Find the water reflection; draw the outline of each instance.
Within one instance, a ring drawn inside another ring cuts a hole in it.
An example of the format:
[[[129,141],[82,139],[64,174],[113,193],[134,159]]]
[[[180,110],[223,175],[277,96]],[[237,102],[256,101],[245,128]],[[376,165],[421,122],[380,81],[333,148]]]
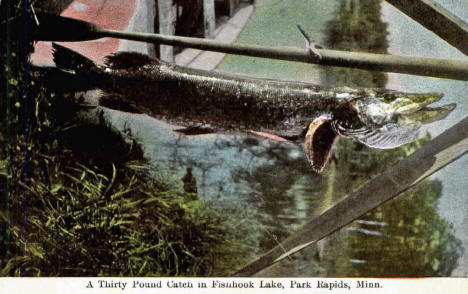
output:
[[[425,181],[412,190],[367,214],[334,236],[328,238],[328,242],[321,252],[320,274],[336,276],[449,276],[457,264],[457,260],[460,256],[461,242],[454,237],[452,227],[440,217],[435,208],[437,199],[441,197],[442,183]],[[327,38],[329,47],[336,49],[385,53],[388,46],[386,40],[386,25],[380,19],[380,1],[374,0],[350,1],[344,0],[339,7],[336,17],[328,23]],[[404,146],[396,150],[384,151],[372,150],[356,144],[342,141],[337,148],[337,168],[333,170],[335,181],[333,185],[335,195],[345,194],[362,183],[371,176],[379,173],[399,159],[406,156],[418,147],[418,142]],[[384,87],[388,78],[382,73],[376,73],[347,69],[331,70],[324,70],[324,81],[337,85],[369,87]],[[304,275],[307,270],[303,260],[301,269]],[[311,272],[316,273],[317,269],[313,268]]]
[[[397,11],[394,7],[383,1],[382,6],[382,17],[389,23],[388,27],[390,44],[389,51],[392,54],[439,58],[457,60],[468,60],[468,57],[449,45],[443,40],[438,38],[431,32]],[[438,172],[432,178],[440,179],[443,183],[442,196],[438,202],[437,209],[442,217],[454,225],[455,234],[463,243],[464,253],[460,259],[458,267],[452,272],[453,276],[468,277],[468,199],[467,195],[468,187],[468,181],[466,181],[466,167],[468,163],[468,157],[464,156]],[[445,94],[444,101],[457,102],[457,108],[445,119],[431,125],[430,132],[434,137],[439,134],[465,117],[468,110],[468,102],[466,95],[468,88],[468,82],[428,78],[408,75],[394,74],[389,74],[389,87],[397,90],[413,92],[418,91],[441,92]],[[468,1],[436,0],[439,4],[460,17],[466,22],[468,18]]]
[[[380,1],[374,0],[339,0],[339,5],[333,18],[326,25],[326,44],[327,48],[340,50],[369,52],[376,53],[387,53],[388,44],[386,39],[387,33],[387,24],[382,22],[380,15]],[[334,86],[376,87],[381,88],[385,87],[387,80],[386,73],[336,67],[334,68],[328,67],[324,69],[323,83],[327,85]]]
[[[310,211],[320,207],[321,200],[320,193],[327,187],[323,177],[313,172],[298,147],[293,145],[289,146],[282,143],[274,143],[262,144],[254,138],[245,139],[239,146],[244,154],[250,157],[249,162],[245,167],[234,169],[231,174],[232,182],[244,185],[249,190],[247,202],[255,206],[258,211],[257,216],[262,224],[265,235],[261,243],[262,250],[276,246],[277,242],[287,236],[291,230],[296,228],[304,222],[310,215]],[[252,160],[257,160],[257,164],[251,165]],[[228,143],[224,147],[233,148]],[[259,163],[258,159],[263,159]]]
[[[452,229],[439,215],[434,207],[441,194],[441,182],[423,182],[409,193],[364,216],[363,220],[380,221],[386,222],[388,225],[384,227],[378,227],[367,224],[356,224],[355,226],[382,234],[355,233],[351,232],[346,235],[347,246],[345,251],[339,258],[357,259],[365,262],[358,264],[353,264],[349,271],[349,275],[370,276],[390,276],[394,277],[415,276],[449,276],[456,266],[459,256],[460,242],[454,238]],[[334,274],[340,274],[338,269]],[[361,247],[360,244],[367,244]]]
[[[257,250],[261,252],[275,245],[292,230],[301,225],[310,215],[311,210],[320,211],[322,205],[320,194],[326,187],[326,178],[315,173],[311,169],[300,146],[262,140],[252,136],[244,135],[233,136],[223,135],[210,135],[191,137],[176,135],[171,135],[175,137],[162,143],[158,142],[153,142],[155,153],[151,152],[152,161],[157,165],[169,165],[181,171],[180,176],[185,178],[188,167],[196,180],[199,198],[220,207],[228,208],[233,206],[252,211],[250,215],[257,223],[260,246]],[[165,138],[170,138],[171,134],[164,134]]]
[[[255,223],[255,230],[251,232],[259,242],[258,253],[264,252],[304,223],[338,201],[347,193],[374,175],[384,171],[387,167],[415,150],[421,142],[414,143],[395,150],[377,151],[346,140],[339,141],[328,172],[321,175],[313,173],[306,160],[300,146],[271,142],[245,135],[234,136],[220,135],[185,136],[172,132],[175,128],[145,117],[131,116],[132,134],[138,138],[144,146],[146,153],[155,165],[172,169],[177,181],[191,182],[189,188],[197,192],[200,199],[227,210],[234,208],[245,210],[250,222]],[[355,275],[372,276],[449,276],[455,266],[460,253],[460,242],[454,238],[452,229],[438,214],[434,208],[441,193],[441,183],[425,181],[416,188],[366,215],[346,228],[323,241],[317,247],[306,250],[290,260],[280,264],[276,273],[285,276],[351,276]],[[316,25],[319,19],[324,24],[328,15],[317,10],[317,5],[336,9],[334,16],[325,25],[325,36],[314,36],[317,40],[324,41],[329,48],[386,53],[386,24],[380,20],[380,2],[376,0],[335,0],[331,6],[329,1],[310,1],[300,0],[301,15],[306,14]],[[307,67],[313,77],[320,75],[321,84],[332,86],[384,87],[387,80],[386,74],[350,69],[328,68],[317,71],[315,67]],[[261,28],[271,33],[278,16],[272,16],[267,20],[267,12],[279,11],[291,18],[295,12],[291,0],[285,1],[261,1],[262,5],[258,11],[262,13],[262,19],[254,17],[250,29],[255,31],[256,43],[262,42],[257,37]],[[256,75],[255,60],[230,56],[228,64],[235,63],[240,72]],[[274,70],[274,77],[290,78],[295,66],[288,64],[289,71]],[[114,120],[122,129],[126,128],[125,120],[120,113]],[[272,70],[263,64],[257,72],[264,73]],[[295,46],[304,46],[298,34]],[[189,169],[193,178],[186,178]],[[300,22],[305,27],[311,24]],[[273,6],[269,11],[265,5]],[[303,73],[306,67],[300,67]]]

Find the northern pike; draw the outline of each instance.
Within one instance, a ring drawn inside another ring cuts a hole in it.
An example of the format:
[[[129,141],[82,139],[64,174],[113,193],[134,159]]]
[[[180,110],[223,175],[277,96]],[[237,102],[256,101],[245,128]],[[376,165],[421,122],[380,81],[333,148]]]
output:
[[[106,57],[104,66],[99,66],[85,56],[54,43],[54,61],[57,67],[73,77],[67,87],[76,90],[100,89],[107,93],[102,100],[102,104],[112,107],[107,101],[118,101],[131,104],[140,111],[170,122],[189,126],[200,125],[226,132],[236,130],[269,133],[293,142],[302,142],[309,161],[316,172],[321,172],[330,158],[332,148],[338,137],[350,138],[373,148],[387,149],[394,148],[413,141],[419,138],[422,125],[445,118],[455,107],[455,103],[437,107],[426,106],[437,101],[444,95],[437,93],[404,93],[392,90],[364,88],[355,89],[347,87],[327,88],[307,83],[247,77],[216,72],[192,69],[160,61],[139,53],[131,52],[122,52]]]

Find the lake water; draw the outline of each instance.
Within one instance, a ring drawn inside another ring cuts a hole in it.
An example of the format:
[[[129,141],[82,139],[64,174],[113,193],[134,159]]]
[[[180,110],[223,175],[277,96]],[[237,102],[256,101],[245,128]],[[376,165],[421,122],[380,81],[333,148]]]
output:
[[[467,169],[468,159],[466,155],[438,172],[433,177],[441,180],[443,184],[442,196],[438,204],[438,209],[442,217],[454,225],[456,235],[462,242],[466,253],[459,259],[459,265],[452,275],[468,277],[468,174]],[[391,6],[384,2],[382,11],[383,15],[383,20],[389,23],[389,34],[390,45],[389,52],[393,54],[447,59],[468,60],[466,56],[436,36],[407,17],[399,13]],[[465,117],[468,112],[468,82],[425,78],[408,75],[390,74],[389,87],[400,90],[413,91],[432,91],[445,93],[444,101],[457,103],[457,108],[448,118],[433,125],[429,132],[434,136],[440,133]],[[468,1],[438,0],[437,2],[463,20],[468,21]]]
[[[141,144],[152,163],[166,170],[176,180],[183,177],[188,167],[192,168],[197,184],[199,198],[220,207],[234,207],[247,211],[260,232],[258,253],[264,252],[301,225],[335,203],[352,187],[363,181],[367,174],[384,168],[391,158],[405,151],[382,153],[350,143],[341,143],[336,153],[337,163],[333,163],[326,173],[318,175],[311,170],[300,146],[267,141],[244,134],[234,135],[211,134],[198,136],[182,136],[172,131],[178,128],[143,115],[132,115],[109,110],[107,114],[118,129],[128,129]],[[468,252],[468,183],[465,169],[468,160],[465,156],[436,174],[433,179],[438,179],[443,183],[425,183],[406,199],[402,196],[321,242],[319,247],[308,250],[279,268],[281,275],[308,275],[337,276],[356,275],[379,276],[386,275],[380,269],[397,269],[387,275],[451,275],[468,276],[467,254],[460,255],[458,243]],[[330,42],[330,20],[344,21],[339,13],[355,13],[357,21],[367,20],[383,29],[382,21],[388,23],[388,52],[395,54],[467,60],[466,57],[385,3],[381,6],[382,20],[375,20],[378,9],[370,13],[365,12],[365,1],[262,0],[258,5],[251,19],[239,37],[239,42],[269,45],[285,45],[303,47],[304,43],[295,26],[299,24],[320,43]],[[379,85],[385,82],[385,76],[359,71],[341,72],[312,65],[235,56],[227,56],[217,70],[261,77],[297,80],[325,84],[335,81],[355,85]],[[390,74],[387,87],[399,90],[423,92],[444,92],[446,103],[457,102],[457,109],[445,120],[432,126],[429,134],[436,135],[463,118],[468,106],[466,96],[468,84],[464,82]],[[466,2],[446,0],[442,3],[468,20]],[[369,39],[373,42],[383,35],[385,31],[381,31]],[[383,248],[379,254],[372,253],[377,248]],[[414,255],[410,258],[404,256],[408,252]]]

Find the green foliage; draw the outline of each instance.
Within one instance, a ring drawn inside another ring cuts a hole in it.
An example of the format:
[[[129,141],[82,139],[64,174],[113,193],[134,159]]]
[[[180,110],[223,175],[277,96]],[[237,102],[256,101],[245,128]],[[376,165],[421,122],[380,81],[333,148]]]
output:
[[[247,257],[251,243],[245,231],[249,226],[240,222],[240,214],[233,210],[228,216],[204,203],[148,177],[144,168],[137,163],[129,162],[125,167],[118,170],[114,167],[112,176],[108,177],[78,163],[59,170],[51,178],[51,184],[33,181],[26,183],[20,181],[16,193],[12,195],[11,209],[13,213],[10,219],[12,239],[10,246],[11,258],[0,263],[1,275],[61,276],[172,276],[222,275]],[[4,217],[0,222],[3,228],[7,221]],[[230,224],[237,223],[236,230]],[[22,209],[27,202],[27,211]]]

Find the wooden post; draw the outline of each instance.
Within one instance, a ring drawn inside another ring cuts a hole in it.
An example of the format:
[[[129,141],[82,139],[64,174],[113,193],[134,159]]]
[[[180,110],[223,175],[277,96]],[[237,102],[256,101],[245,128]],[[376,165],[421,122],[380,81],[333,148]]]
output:
[[[432,0],[385,0],[389,3],[431,31],[466,55],[468,55],[468,24]]]
[[[139,31],[137,32],[153,33],[157,33],[158,28],[155,25],[155,21],[157,21],[156,8],[156,0],[138,0],[136,9],[126,29],[130,32]],[[128,51],[139,52],[145,54],[147,54],[151,57],[155,58],[159,58],[159,55],[156,54],[156,48],[155,43],[149,42],[145,44],[143,43],[126,40],[120,40],[118,51]],[[60,27],[60,23],[55,25],[50,28],[56,29],[56,27]],[[159,44],[157,47],[159,48]]]
[[[155,29],[154,22],[156,15],[156,1],[159,1],[157,0],[146,0],[146,27],[147,27],[146,31],[149,33],[155,33]],[[156,53],[156,48],[155,44],[151,43],[147,43],[147,51],[149,56],[154,58],[158,57]]]
[[[233,16],[236,9],[239,4],[239,1],[237,0],[228,0],[229,2],[229,17],[232,17]]]
[[[214,36],[215,24],[215,5],[214,0],[204,0],[203,3],[203,8],[204,28],[204,37],[207,38],[211,38]]]
[[[173,0],[157,0],[158,9],[159,27],[159,33],[165,35],[174,35],[175,31],[176,13],[176,8],[174,4],[173,5]],[[173,62],[174,60],[173,46],[161,45],[160,48],[160,59],[169,62]]]

